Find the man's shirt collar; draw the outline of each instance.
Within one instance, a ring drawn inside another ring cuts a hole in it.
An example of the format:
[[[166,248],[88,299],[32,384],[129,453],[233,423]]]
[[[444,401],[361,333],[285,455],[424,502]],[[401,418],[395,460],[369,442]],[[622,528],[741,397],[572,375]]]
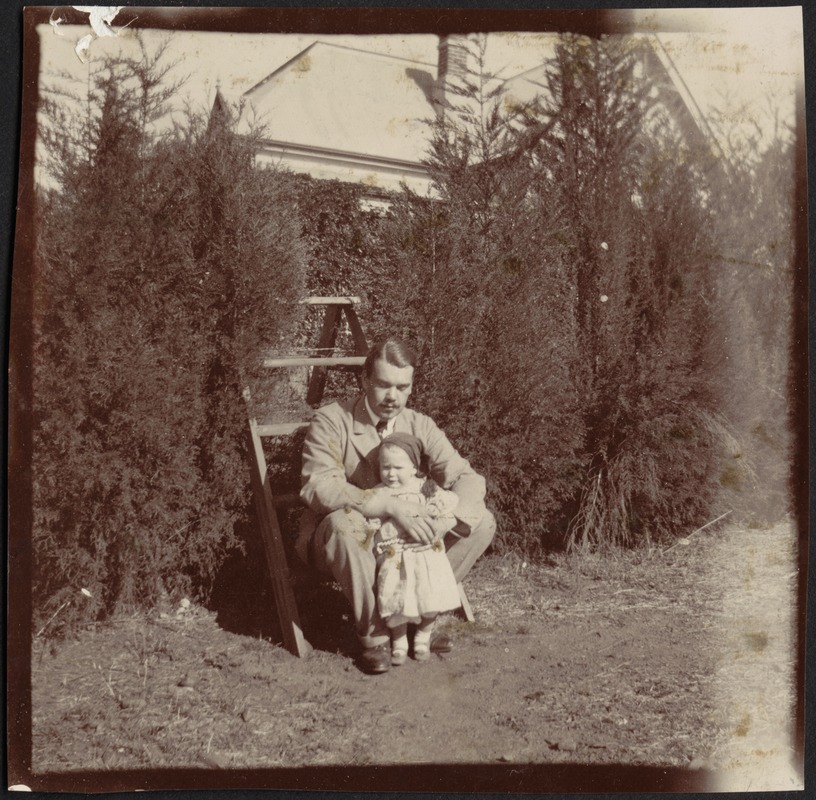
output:
[[[372,424],[376,427],[377,423],[381,421],[381,418],[376,415],[371,408],[368,399],[364,396],[365,407]],[[386,421],[386,426],[383,434],[383,438],[393,432],[395,425],[396,417],[392,417]]]

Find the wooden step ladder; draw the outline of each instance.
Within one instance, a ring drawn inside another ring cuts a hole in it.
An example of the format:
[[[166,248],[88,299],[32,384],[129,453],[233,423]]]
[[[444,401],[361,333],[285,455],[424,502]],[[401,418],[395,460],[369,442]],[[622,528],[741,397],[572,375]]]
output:
[[[299,494],[273,494],[269,480],[268,467],[263,447],[263,438],[291,435],[308,426],[310,421],[258,423],[250,413],[248,431],[250,446],[253,496],[285,647],[293,654],[304,657],[313,649],[304,636],[295,599],[277,511],[300,503]],[[360,373],[368,351],[368,345],[356,312],[360,297],[308,297],[299,302],[304,305],[326,308],[316,352],[333,352],[344,316],[351,333],[355,355],[278,358],[266,358],[263,363],[266,368],[311,368],[306,398],[308,405],[317,406],[323,398],[328,369],[345,369]],[[473,613],[460,583],[459,590],[462,609],[467,620],[474,621]],[[249,394],[247,389],[244,397],[249,403]]]

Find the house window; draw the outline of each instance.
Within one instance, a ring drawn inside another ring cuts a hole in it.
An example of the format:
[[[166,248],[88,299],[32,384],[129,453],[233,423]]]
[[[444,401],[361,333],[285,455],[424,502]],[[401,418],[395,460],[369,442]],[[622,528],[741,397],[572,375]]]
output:
[[[391,208],[392,202],[386,199],[373,197],[361,197],[359,201],[360,210],[366,212],[373,212],[379,216],[383,216],[387,215]]]

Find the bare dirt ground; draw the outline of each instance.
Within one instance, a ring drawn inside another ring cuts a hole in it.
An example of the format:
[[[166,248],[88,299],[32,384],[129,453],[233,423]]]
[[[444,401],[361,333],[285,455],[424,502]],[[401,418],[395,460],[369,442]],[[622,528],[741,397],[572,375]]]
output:
[[[515,558],[484,557],[465,582],[477,621],[469,624],[448,616],[442,624],[455,638],[454,652],[423,665],[412,661],[381,676],[362,675],[353,664],[354,644],[342,599],[330,584],[299,590],[304,627],[317,650],[301,661],[265,638],[237,633],[240,620],[196,606],[169,608],[150,616],[123,618],[57,645],[35,639],[32,668],[33,769],[44,776],[81,771],[148,771],[121,784],[152,789],[149,770],[190,767],[214,770],[400,764],[495,765],[624,765],[701,770],[724,789],[801,789],[800,773],[792,765],[791,727],[795,697],[795,593],[797,569],[794,526],[787,522],[761,531],[732,526],[703,532],[667,550],[606,556],[561,557],[546,565],[529,565]]]

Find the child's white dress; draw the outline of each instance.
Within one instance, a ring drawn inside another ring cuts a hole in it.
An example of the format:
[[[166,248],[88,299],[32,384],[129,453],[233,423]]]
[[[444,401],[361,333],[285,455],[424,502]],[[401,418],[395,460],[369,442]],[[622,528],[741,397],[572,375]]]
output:
[[[374,552],[377,557],[377,595],[379,611],[388,626],[393,627],[409,622],[418,623],[423,616],[433,616],[459,607],[460,601],[457,583],[441,539],[430,545],[404,540],[393,523],[387,519],[383,521],[375,518],[368,521],[376,533],[374,540]],[[434,519],[449,517],[451,529],[456,523],[452,513],[459,499],[456,495],[420,478],[409,486],[388,488],[392,495],[400,499],[424,505]],[[423,485],[433,487],[432,493],[423,490]]]

